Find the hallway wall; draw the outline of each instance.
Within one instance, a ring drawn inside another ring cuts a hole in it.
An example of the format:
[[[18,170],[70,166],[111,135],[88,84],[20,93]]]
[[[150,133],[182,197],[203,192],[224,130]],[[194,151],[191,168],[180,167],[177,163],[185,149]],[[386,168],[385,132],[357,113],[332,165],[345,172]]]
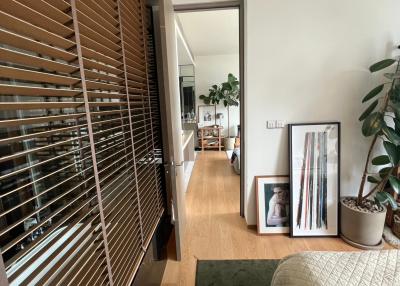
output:
[[[361,104],[362,97],[374,86],[379,77],[370,75],[367,68],[376,61],[399,53],[394,49],[400,42],[400,19],[397,14],[400,9],[400,2],[393,0],[339,0],[335,1],[307,0],[298,1],[282,0],[245,0],[246,10],[246,44],[245,48],[246,58],[246,99],[245,103],[246,113],[246,190],[245,215],[248,224],[256,224],[254,176],[265,175],[288,174],[288,128],[266,130],[266,121],[272,119],[283,120],[287,123],[318,122],[337,120],[342,123],[341,160],[341,195],[355,194],[361,177],[362,167],[370,140],[362,137],[358,117],[367,106]]]

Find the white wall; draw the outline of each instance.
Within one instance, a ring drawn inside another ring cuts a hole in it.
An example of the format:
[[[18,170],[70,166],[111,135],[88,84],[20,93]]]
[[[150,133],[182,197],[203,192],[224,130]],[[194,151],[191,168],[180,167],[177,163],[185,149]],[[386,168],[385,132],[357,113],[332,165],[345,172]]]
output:
[[[366,106],[361,106],[361,99],[374,85],[375,77],[369,74],[367,67],[374,62],[395,53],[393,48],[400,43],[400,18],[397,13],[400,9],[400,1],[390,0],[303,0],[299,1],[285,0],[247,0],[246,5],[246,51],[246,94],[245,106],[246,112],[246,190],[245,215],[248,224],[256,224],[254,181],[254,175],[288,174],[288,158],[287,129],[266,130],[265,126],[268,119],[281,119],[288,123],[338,120],[342,123],[341,158],[341,187],[342,195],[355,194],[360,180],[362,167],[370,140],[363,138],[360,129],[361,125],[357,119],[359,115]]]
[[[198,105],[204,105],[203,101],[198,98],[202,94],[209,95],[209,89],[212,85],[221,83],[227,81],[227,77],[228,73],[232,73],[237,77],[239,77],[239,54],[228,54],[226,55],[198,56],[195,57],[195,81],[196,103],[196,113]],[[230,107],[230,135],[236,135],[237,126],[240,121],[239,107]],[[223,121],[224,131],[223,135],[226,135],[228,126],[227,117],[227,110],[221,102],[217,109],[217,113],[223,113],[224,115]]]
[[[178,63],[180,65],[193,65],[194,63],[194,59],[191,52],[186,40],[184,37],[177,21],[175,23],[176,27],[177,43]]]
[[[172,2],[174,5],[191,4],[207,3],[211,2],[213,3],[218,2],[222,2],[231,1],[229,0],[172,0]]]

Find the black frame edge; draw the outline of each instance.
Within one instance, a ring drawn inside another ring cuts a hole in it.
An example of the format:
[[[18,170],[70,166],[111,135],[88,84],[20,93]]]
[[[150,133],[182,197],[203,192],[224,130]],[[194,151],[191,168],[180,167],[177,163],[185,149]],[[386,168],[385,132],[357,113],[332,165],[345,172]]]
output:
[[[325,237],[340,237],[340,204],[341,182],[341,121],[332,121],[330,122],[320,122],[298,123],[294,123],[288,124],[288,140],[289,158],[290,194],[290,209],[291,207],[290,216],[290,238]],[[327,125],[330,124],[336,124],[338,127],[338,164],[337,168],[338,180],[338,191],[337,195],[338,199],[337,212],[337,235],[316,235],[304,236],[306,235],[298,236],[293,236],[293,218],[292,214],[293,198],[292,191],[293,193],[292,181],[293,183],[292,176],[292,144],[292,130],[293,126],[321,125]]]

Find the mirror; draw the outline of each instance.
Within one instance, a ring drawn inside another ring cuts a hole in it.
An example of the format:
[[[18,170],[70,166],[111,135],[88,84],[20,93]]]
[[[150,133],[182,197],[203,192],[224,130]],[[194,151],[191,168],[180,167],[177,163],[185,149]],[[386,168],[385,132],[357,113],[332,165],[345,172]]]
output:
[[[181,110],[182,114],[181,115],[183,123],[196,123],[196,105],[195,86],[195,82],[194,65],[180,65],[179,68],[180,98],[181,98]]]

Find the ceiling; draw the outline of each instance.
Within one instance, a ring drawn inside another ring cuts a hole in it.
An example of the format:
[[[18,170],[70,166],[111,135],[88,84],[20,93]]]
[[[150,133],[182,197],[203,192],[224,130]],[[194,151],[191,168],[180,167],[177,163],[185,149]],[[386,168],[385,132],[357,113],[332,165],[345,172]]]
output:
[[[205,11],[193,12],[177,13],[177,16],[181,24],[182,32],[194,56],[203,56],[227,54],[239,54],[239,13],[238,9],[230,9],[228,10],[223,10]]]

